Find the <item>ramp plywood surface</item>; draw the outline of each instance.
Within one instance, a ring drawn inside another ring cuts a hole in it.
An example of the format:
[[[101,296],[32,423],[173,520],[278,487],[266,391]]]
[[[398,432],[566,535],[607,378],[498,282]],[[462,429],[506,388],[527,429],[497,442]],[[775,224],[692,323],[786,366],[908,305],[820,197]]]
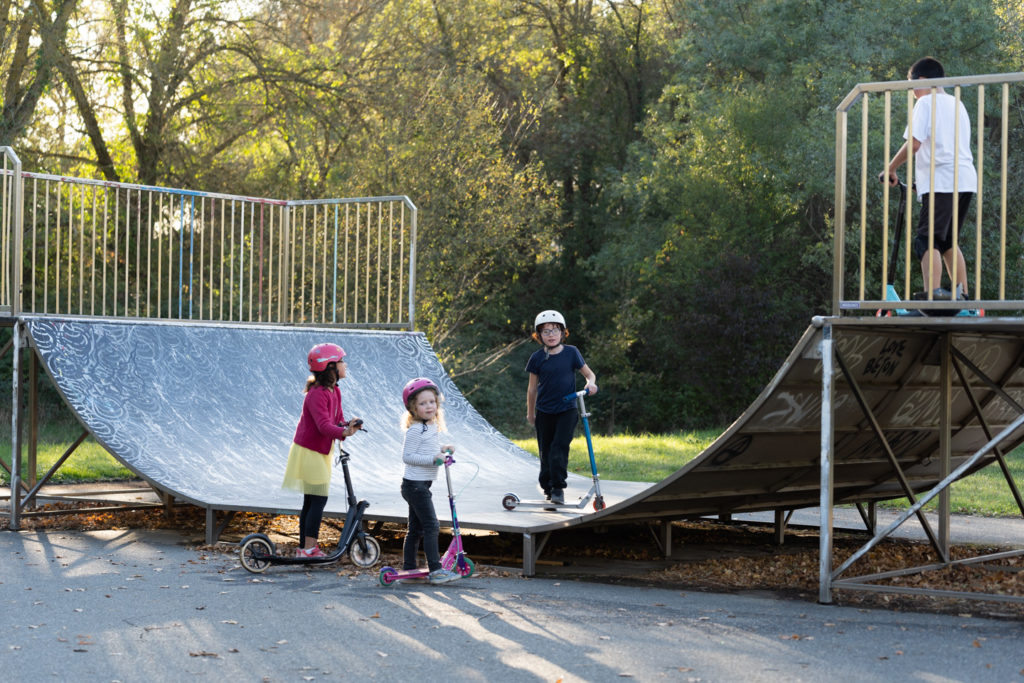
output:
[[[329,341],[345,348],[349,376],[340,382],[346,419],[364,418],[366,430],[345,441],[357,497],[371,502],[366,517],[404,522],[408,509],[399,492],[404,466],[401,460],[401,391],[409,378],[428,376],[443,389],[448,434],[444,439],[455,445],[457,462],[452,471],[460,521],[464,526],[514,530],[548,524],[561,525],[581,512],[505,511],[500,498],[511,490],[525,500],[539,496],[537,459],[510,442],[477,413],[449,379],[422,333],[328,329],[30,317],[26,320],[32,343],[65,400],[98,441],[128,468],[157,487],[190,502],[214,509],[298,512],[302,495],[279,488],[300,411],[308,371],[305,355],[314,344]],[[626,482],[602,482],[606,503],[614,504],[649,485]],[[341,467],[335,469],[327,511],[338,515],[347,511]],[[438,518],[450,519],[442,474],[433,487]],[[571,474],[567,501],[586,493],[590,478]],[[573,448],[586,448],[581,437]]]

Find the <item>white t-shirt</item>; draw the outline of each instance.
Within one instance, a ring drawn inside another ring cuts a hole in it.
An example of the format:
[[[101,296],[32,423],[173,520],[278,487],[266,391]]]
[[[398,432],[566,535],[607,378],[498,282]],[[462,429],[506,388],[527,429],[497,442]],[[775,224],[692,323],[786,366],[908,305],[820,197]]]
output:
[[[417,420],[412,423],[406,432],[403,445],[404,478],[413,481],[432,481],[436,479],[439,468],[433,464],[435,458],[441,457],[439,431],[436,423],[424,423]]]
[[[954,165],[958,163],[959,169],[958,183],[960,192],[977,192],[977,175],[970,146],[971,137],[970,120],[963,102],[959,104],[959,119],[956,118],[956,98],[939,90],[935,96],[929,94],[918,99],[913,110],[913,137],[921,143],[915,155],[915,181],[919,199],[930,191],[930,183],[932,106],[933,100],[937,101],[935,123],[935,192],[953,192],[958,190],[954,185]],[[955,127],[959,124],[959,152],[955,148]],[[909,135],[904,131],[904,140]]]

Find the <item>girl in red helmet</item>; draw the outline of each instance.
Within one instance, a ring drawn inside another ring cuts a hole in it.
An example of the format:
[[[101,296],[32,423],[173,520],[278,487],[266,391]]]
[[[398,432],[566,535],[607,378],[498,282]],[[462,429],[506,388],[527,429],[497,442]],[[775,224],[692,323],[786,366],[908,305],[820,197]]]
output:
[[[358,430],[357,419],[346,423],[342,410],[341,394],[337,384],[347,373],[344,350],[336,344],[317,344],[309,351],[307,360],[312,375],[307,381],[302,411],[289,454],[282,487],[303,493],[303,503],[299,519],[300,545],[296,552],[299,557],[323,557],[324,553],[317,544],[319,529],[329,492],[331,475],[330,451],[335,439],[343,440]]]
[[[563,344],[569,335],[564,318],[557,310],[546,310],[536,315],[532,337],[542,346],[529,359],[525,370],[529,373],[527,399],[527,421],[536,428],[540,462],[539,483],[547,499],[556,504],[563,504],[570,445],[578,419],[576,403],[562,400],[565,396],[576,391],[576,371],[587,381],[585,387],[592,395],[598,391],[595,374],[586,364],[579,350],[574,346]]]
[[[441,405],[442,397],[435,383],[425,378],[415,378],[407,383],[403,390],[403,402],[406,409],[402,419],[402,426],[406,431],[403,446],[403,460],[405,467],[401,488],[402,497],[409,505],[409,521],[403,548],[403,570],[417,570],[418,546],[422,543],[429,570],[428,581],[432,583],[444,583],[459,579],[461,574],[443,569],[438,546],[439,525],[433,503],[430,488],[437,475],[438,469],[445,461],[445,454],[454,452],[451,445],[441,445],[439,432],[445,428]]]

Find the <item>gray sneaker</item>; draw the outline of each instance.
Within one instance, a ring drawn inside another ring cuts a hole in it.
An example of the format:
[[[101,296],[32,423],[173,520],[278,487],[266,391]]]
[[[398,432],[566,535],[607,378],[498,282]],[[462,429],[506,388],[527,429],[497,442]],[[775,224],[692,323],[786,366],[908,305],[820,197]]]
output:
[[[551,495],[551,502],[558,505],[564,504],[564,497],[563,490],[559,489],[553,489]]]
[[[428,579],[430,584],[441,584],[457,580],[461,578],[461,574],[443,569],[438,569],[429,574]]]

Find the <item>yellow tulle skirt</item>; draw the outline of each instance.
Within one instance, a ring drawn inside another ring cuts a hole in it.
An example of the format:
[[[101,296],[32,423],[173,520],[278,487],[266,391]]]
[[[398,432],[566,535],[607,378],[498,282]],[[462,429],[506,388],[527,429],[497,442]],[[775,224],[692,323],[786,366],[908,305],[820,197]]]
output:
[[[323,496],[329,496],[331,474],[330,455],[317,452],[293,443],[290,449],[282,486],[283,489],[293,490],[305,494]]]

